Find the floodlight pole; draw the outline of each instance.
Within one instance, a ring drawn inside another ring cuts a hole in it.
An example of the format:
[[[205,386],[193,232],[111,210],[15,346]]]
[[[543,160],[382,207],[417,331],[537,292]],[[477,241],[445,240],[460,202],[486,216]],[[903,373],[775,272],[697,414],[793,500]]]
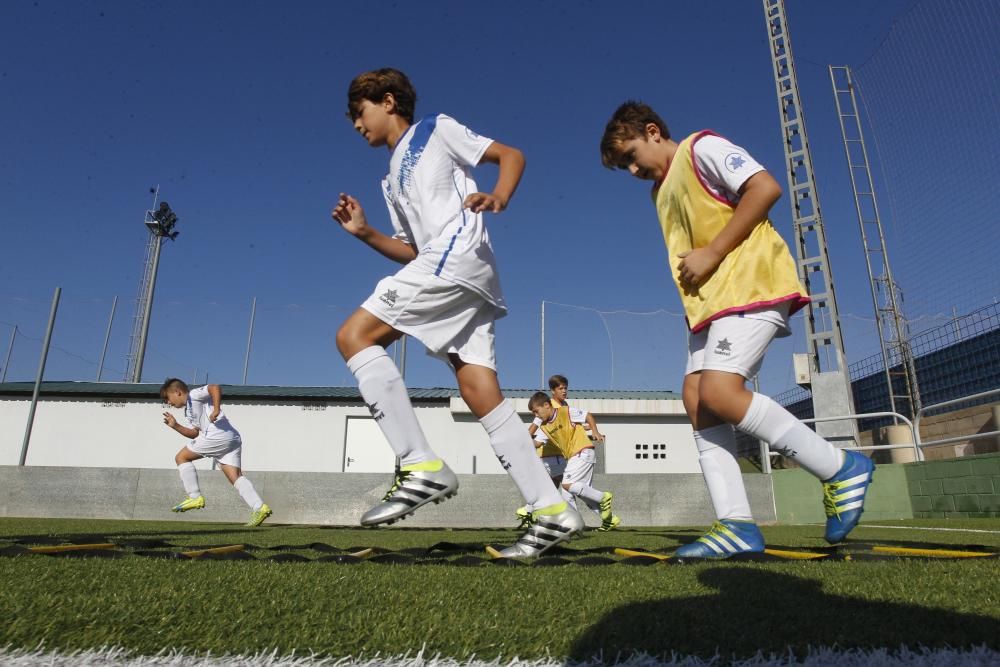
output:
[[[153,255],[151,273],[151,278],[148,283],[144,303],[141,334],[138,343],[138,347],[134,363],[131,381],[135,383],[141,382],[141,377],[147,340],[151,311],[154,293],[160,253],[164,239],[161,235],[156,237]]]

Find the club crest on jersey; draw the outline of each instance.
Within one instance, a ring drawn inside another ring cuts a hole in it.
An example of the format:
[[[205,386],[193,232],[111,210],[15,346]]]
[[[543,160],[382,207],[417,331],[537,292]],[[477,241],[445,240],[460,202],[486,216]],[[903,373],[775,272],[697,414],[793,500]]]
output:
[[[734,173],[743,167],[747,161],[745,156],[739,153],[731,153],[725,157],[725,164],[728,170]]]
[[[378,298],[385,303],[390,307],[394,307],[398,296],[397,290],[388,289],[383,295]]]

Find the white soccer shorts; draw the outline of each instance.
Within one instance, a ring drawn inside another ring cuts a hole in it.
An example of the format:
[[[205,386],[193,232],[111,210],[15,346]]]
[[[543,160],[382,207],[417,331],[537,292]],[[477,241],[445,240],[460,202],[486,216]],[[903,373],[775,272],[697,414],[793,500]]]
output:
[[[448,354],[457,354],[462,361],[496,370],[494,322],[496,315],[496,308],[473,291],[434,275],[407,265],[398,272],[381,280],[370,297],[360,306],[398,331],[411,336],[423,343],[430,355],[449,363]]]
[[[590,486],[593,478],[596,460],[596,453],[594,447],[588,447],[568,459],[565,466],[562,483],[564,486],[579,482],[586,486]]]
[[[216,459],[219,463],[241,468],[241,461],[242,445],[241,440],[211,441],[199,436],[188,444],[187,448],[203,457]]]
[[[709,326],[695,334],[689,334],[688,343],[688,357],[685,375],[705,370],[721,371],[738,374],[747,379],[751,379],[759,372],[768,346],[781,329],[778,325],[768,321],[730,315],[711,322]]]

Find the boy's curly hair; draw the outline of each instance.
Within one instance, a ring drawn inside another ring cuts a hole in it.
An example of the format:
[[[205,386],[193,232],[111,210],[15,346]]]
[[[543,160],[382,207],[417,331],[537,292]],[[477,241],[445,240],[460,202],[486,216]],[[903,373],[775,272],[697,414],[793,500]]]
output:
[[[647,124],[653,123],[658,127],[661,135],[666,139],[670,139],[670,134],[667,125],[651,107],[644,103],[634,100],[627,100],[617,108],[607,124],[601,140],[601,159],[604,166],[611,169],[620,168],[621,146],[627,141],[645,136]]]
[[[348,115],[353,122],[359,114],[359,109],[362,101],[366,100],[376,103],[380,102],[387,93],[392,94],[396,103],[395,112],[409,122],[413,123],[416,101],[416,91],[407,76],[402,72],[393,68],[383,68],[360,74],[351,81],[348,92]]]

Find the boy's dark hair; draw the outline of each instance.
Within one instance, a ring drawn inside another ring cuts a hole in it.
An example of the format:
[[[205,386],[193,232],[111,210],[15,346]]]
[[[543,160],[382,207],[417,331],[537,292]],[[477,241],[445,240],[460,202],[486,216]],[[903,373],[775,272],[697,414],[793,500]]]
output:
[[[416,101],[416,92],[412,84],[404,73],[393,68],[384,68],[360,74],[351,81],[348,93],[348,115],[353,122],[359,114],[359,108],[363,99],[375,103],[380,103],[386,94],[392,94],[396,104],[395,112],[412,124],[414,117]]]
[[[667,125],[651,107],[639,101],[633,100],[627,100],[617,108],[606,126],[601,142],[601,159],[604,166],[611,169],[620,168],[621,146],[628,140],[644,137],[646,133],[646,126],[651,123],[658,127],[661,135],[666,139],[670,139],[670,134]]]
[[[539,391],[531,396],[528,404],[529,410],[534,411],[535,408],[546,403],[551,403],[550,397],[544,392]]]
[[[159,395],[161,399],[165,399],[168,391],[175,387],[180,389],[185,392],[189,391],[188,384],[177,378],[169,378],[164,382],[159,391]]]
[[[550,389],[554,389],[561,385],[564,385],[568,387],[569,383],[568,379],[564,376],[559,374],[553,374],[548,380],[548,384]]]

